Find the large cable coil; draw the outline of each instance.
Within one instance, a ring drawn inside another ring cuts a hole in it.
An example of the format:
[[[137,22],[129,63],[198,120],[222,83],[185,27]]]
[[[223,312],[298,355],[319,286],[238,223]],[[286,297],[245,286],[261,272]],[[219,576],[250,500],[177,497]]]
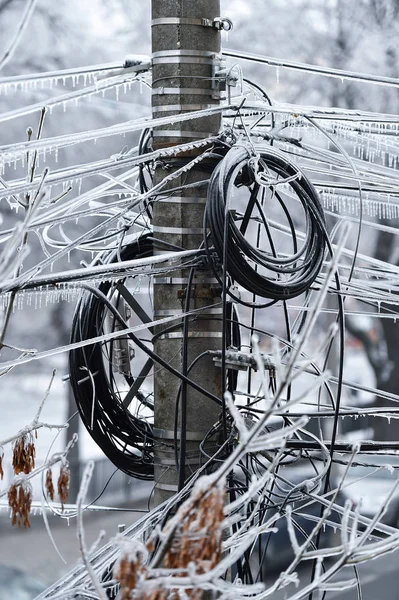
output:
[[[316,192],[303,173],[280,153],[269,147],[254,152],[242,145],[229,151],[216,168],[210,179],[204,230],[208,231],[218,258],[225,266],[228,278],[258,296],[272,300],[289,299],[309,290],[321,267],[325,248],[324,217]],[[104,281],[96,288],[87,286],[75,312],[71,342],[78,342],[105,335],[101,342],[73,349],[70,353],[70,379],[81,418],[90,435],[108,457],[119,469],[136,478],[152,479],[154,462],[153,417],[154,401],[151,374],[154,360],[164,368],[172,368],[152,351],[153,335],[151,328],[139,338],[132,334],[107,338],[107,334],[126,328],[130,311],[134,310],[145,330],[145,323],[152,320],[129,289],[129,285],[138,286],[135,280],[127,276],[116,281]],[[147,233],[136,238],[122,248],[105,254],[101,258],[103,263],[151,257],[155,246],[161,243]],[[279,204],[288,222],[294,250],[290,256],[278,254],[272,232],[273,221],[268,214],[272,202]],[[240,326],[234,306],[227,302],[224,306],[225,345],[240,348]],[[305,213],[305,231],[303,245],[298,249],[296,229],[287,206],[287,192]],[[237,385],[237,372],[227,368],[228,387],[233,393]],[[208,233],[205,242],[209,255],[214,258]],[[175,375],[190,384],[190,372]],[[182,328],[183,320],[178,320],[171,328]],[[220,276],[220,264],[214,264],[216,274]],[[238,207],[232,203],[240,193]],[[179,398],[176,398],[176,411],[179,411]],[[270,245],[264,249],[264,240]]]
[[[315,280],[322,266],[325,250],[325,224],[323,210],[316,191],[304,173],[282,153],[269,146],[258,147],[238,145],[230,150],[216,168],[210,180],[204,221],[205,243],[212,258],[211,247],[212,243],[218,259],[214,264],[216,272],[220,272],[220,263],[224,264],[228,274],[235,283],[257,296],[275,301],[291,299],[307,291]],[[269,213],[271,203],[279,206],[288,224],[287,230],[291,233],[293,249],[291,254],[277,252],[273,236]],[[296,228],[286,204],[287,197],[302,206],[305,228],[303,244],[298,247]],[[237,209],[237,198],[244,195],[239,188],[248,190]],[[251,225],[256,227],[251,233],[249,229]]]
[[[153,446],[152,425],[147,418],[139,415],[153,411],[153,400],[151,392],[146,393],[141,384],[130,372],[130,353],[135,352],[127,338],[118,338],[117,340],[85,346],[71,350],[69,357],[70,369],[70,380],[79,412],[83,422],[90,435],[111,461],[124,472],[139,479],[153,479]],[[120,286],[123,282],[115,282],[105,281],[99,285],[98,289],[85,291],[76,309],[72,326],[71,343],[83,341],[121,327],[107,305],[106,299],[121,313],[121,300]],[[140,237],[134,242],[122,249],[120,257],[123,261],[150,256],[153,252],[153,241],[150,235]],[[136,382],[136,391],[127,398],[127,394],[120,391],[117,380],[124,380],[124,388],[132,390]],[[104,259],[110,262],[119,259],[115,250]]]
[[[76,343],[117,331],[127,327],[131,310],[142,323],[144,333],[139,338],[132,333],[72,349],[69,356],[71,385],[82,421],[90,435],[114,465],[129,475],[141,479],[152,479],[154,458],[153,437],[153,413],[154,405],[152,371],[154,361],[160,360],[152,350],[153,336],[151,328],[146,330],[145,324],[153,319],[129,290],[129,285],[138,287],[133,278],[127,277],[113,282],[105,281],[96,288],[88,285],[76,308],[72,328],[71,343]],[[142,258],[152,255],[154,246],[162,243],[147,234],[126,245],[120,252],[116,250],[104,255],[100,260],[111,263],[116,260],[129,260]],[[226,344],[240,347],[240,333],[235,306],[227,303]],[[229,389],[234,390],[237,383],[237,373],[229,368],[227,372]],[[181,318],[171,328],[180,330],[183,326]],[[179,395],[176,399],[176,420],[179,407]],[[183,375],[190,385],[190,372]],[[175,372],[176,376],[184,378],[182,373]],[[165,368],[172,368],[167,364],[161,364]]]

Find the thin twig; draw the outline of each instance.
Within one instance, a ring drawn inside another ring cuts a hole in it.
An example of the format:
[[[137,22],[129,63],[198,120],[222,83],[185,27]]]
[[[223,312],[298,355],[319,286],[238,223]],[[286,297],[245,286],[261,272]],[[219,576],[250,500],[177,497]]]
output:
[[[0,69],[2,69],[12,56],[29,22],[34,10],[37,0],[28,0],[28,2],[15,35],[8,47],[0,59]]]
[[[94,468],[94,461],[89,461],[85,468],[82,478],[80,489],[77,498],[77,532],[81,556],[95,590],[101,600],[107,600],[107,597],[90,562],[90,561],[85,543],[83,523],[83,511],[82,507],[85,499]]]

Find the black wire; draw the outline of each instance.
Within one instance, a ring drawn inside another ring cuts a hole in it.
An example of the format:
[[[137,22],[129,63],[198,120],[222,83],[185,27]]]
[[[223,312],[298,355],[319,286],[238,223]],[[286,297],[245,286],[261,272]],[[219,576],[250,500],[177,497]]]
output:
[[[262,175],[271,173],[278,179],[295,178],[287,183],[303,207],[306,227],[305,241],[299,250],[294,224],[288,209],[273,183],[261,185],[256,181],[252,170],[251,153],[243,146],[231,149],[215,169],[210,180],[204,223],[204,239],[205,251],[222,286],[223,318],[222,379],[232,393],[237,389],[238,373],[226,367],[225,350],[230,344],[241,349],[240,329],[247,326],[239,322],[234,304],[227,302],[227,294],[234,298],[228,288],[231,281],[241,285],[253,294],[254,302],[250,303],[239,300],[241,304],[254,308],[271,305],[282,299],[287,332],[286,349],[291,347],[291,330],[286,300],[308,292],[319,273],[324,257],[327,236],[322,208],[312,185],[296,166],[273,149],[261,148],[257,163]],[[71,381],[83,420],[90,433],[114,464],[131,475],[144,479],[153,477],[154,457],[152,426],[142,419],[135,417],[125,408],[117,391],[111,363],[108,374],[103,363],[112,360],[112,342],[80,348],[70,353]],[[180,322],[162,330],[157,336],[178,328],[183,330],[182,369],[180,373],[145,345],[143,340],[131,333],[125,335],[155,362],[181,379],[176,400],[176,420],[180,412],[180,454],[178,462],[179,489],[185,484],[186,470],[185,417],[188,385],[222,406],[222,401],[189,378],[190,370],[204,354],[198,355],[188,367],[187,347],[190,318],[186,316]],[[97,289],[87,287],[74,320],[73,341],[79,341],[93,337],[104,331],[104,319],[110,312],[113,320],[112,330],[118,325],[128,327],[116,306],[110,300],[114,290],[110,282],[105,282]],[[209,459],[208,468],[215,468],[225,457],[236,443],[231,415],[222,412],[220,422],[208,432],[200,444],[201,455]],[[280,205],[288,222],[293,244],[293,254],[288,258],[278,256],[269,224],[264,199],[268,188]],[[232,500],[246,491],[251,474],[264,474],[265,464],[253,456],[247,456],[248,464],[239,465],[245,478],[244,484],[233,475],[229,474],[229,492]],[[162,243],[147,235],[120,251],[123,260],[152,254],[155,246]],[[237,187],[248,188],[250,198],[243,216],[234,215],[228,203],[229,196]],[[237,566],[239,576],[252,582],[248,551]],[[255,220],[258,224],[258,241],[253,247],[246,238],[248,223]],[[90,426],[93,406],[91,400],[93,392],[90,376],[81,382],[83,365],[95,379],[95,394],[93,432]],[[272,496],[261,503],[256,518],[263,518],[273,503]],[[271,252],[267,252],[260,247],[260,231],[265,232]],[[189,312],[191,280],[186,289],[185,312]],[[210,453],[209,441],[218,433],[215,452]],[[302,453],[301,440],[297,439],[292,445]],[[286,458],[295,460],[295,453],[287,449]],[[248,406],[244,409],[256,417],[256,409]],[[128,385],[135,384],[133,376],[126,374]],[[137,400],[145,405],[143,394],[139,390]],[[256,297],[267,298],[269,302],[255,303]],[[256,331],[253,311],[250,330]],[[273,273],[267,278],[261,268]],[[268,546],[266,542],[261,555],[267,552]],[[253,210],[258,210],[259,217],[254,218]],[[108,351],[105,362],[103,356],[104,349]],[[303,448],[313,447],[303,441]],[[194,266],[189,273],[192,280]],[[139,185],[146,185],[145,178]],[[175,454],[178,445],[175,438]],[[338,378],[342,383],[342,372]],[[221,262],[224,268],[221,276]]]
[[[186,438],[187,416],[187,385],[186,381],[182,381],[181,386],[180,437],[179,469],[178,472],[178,491],[182,490],[185,484],[186,454]],[[188,344],[189,322],[189,317],[185,316],[183,320],[183,334],[182,357],[182,372],[186,377],[188,373]],[[194,274],[195,272],[193,268],[189,271],[189,275],[186,290],[185,305],[184,309],[187,314],[190,308],[191,291]]]
[[[138,154],[143,155],[152,152],[152,131],[149,129],[144,129],[141,133],[138,146]],[[151,167],[149,163],[140,163],[139,168],[139,173],[138,178],[140,193],[143,194],[147,193],[149,190],[145,177],[145,173],[147,173],[152,183],[152,176]],[[147,215],[151,220],[152,216],[152,206],[151,199],[146,199],[144,203],[145,209]]]
[[[119,395],[113,389],[105,368],[102,352],[102,343],[75,349],[70,352],[70,378],[77,405],[83,421],[90,434],[106,455],[118,468],[132,476],[143,479],[153,479],[153,441],[152,426],[143,419],[135,417],[123,404]],[[112,288],[110,282],[105,282],[97,289],[86,286],[87,292],[81,300],[75,313],[72,331],[72,342],[78,342],[95,336],[102,330],[106,311],[110,311],[116,321],[127,328],[125,321],[106,295]],[[136,345],[154,361],[174,374],[178,378],[221,406],[221,400],[170,365],[150,349],[132,332],[125,336],[132,339]],[[124,259],[128,260],[133,256],[137,258],[152,254],[153,246],[153,238],[149,235],[140,237],[135,243],[128,245],[123,254]],[[81,378],[83,365],[95,379],[95,393],[94,408],[92,400],[93,394],[91,377]],[[135,398],[145,405],[149,404],[139,390]],[[157,336],[182,325],[177,324],[158,333]],[[135,383],[131,378],[129,385]]]
[[[234,281],[255,295],[275,301],[288,300],[306,292],[316,278],[322,266],[325,249],[325,230],[323,210],[315,190],[310,182],[298,168],[274,150],[262,148],[259,152],[258,166],[274,173],[283,180],[293,177],[288,183],[301,203],[306,217],[306,239],[301,249],[288,258],[274,258],[273,254],[251,245],[246,239],[241,229],[245,232],[246,227],[245,223],[249,217],[244,215],[244,224],[239,229],[236,224],[236,215],[229,205],[229,200],[237,186],[244,185],[251,191],[249,210],[252,204],[259,206],[256,200],[258,184],[254,180],[251,163],[252,156],[248,148],[241,146],[232,148],[216,168],[210,180],[204,220],[204,232],[209,228],[215,252],[222,263],[225,254],[227,272]],[[277,278],[264,276],[253,265],[261,266],[277,274]],[[218,268],[213,255],[210,251],[207,235],[205,235],[205,247],[217,274]],[[282,274],[285,280],[279,280]],[[224,234],[227,230],[227,240]]]
[[[255,82],[252,81],[246,78],[243,78],[243,81],[262,94],[263,97],[268,103],[271,107],[273,105],[272,101],[270,97],[267,93],[265,89]],[[275,126],[275,112],[271,113],[271,127],[274,128]]]
[[[119,394],[115,389],[112,373],[111,363],[112,355],[106,355],[104,361],[103,354],[104,347],[101,343],[75,349],[71,351],[69,356],[71,385],[82,421],[90,434],[106,455],[117,467],[126,473],[141,479],[151,479],[153,475],[153,444],[152,427],[143,419],[135,417],[123,404]],[[72,343],[82,341],[98,335],[104,328],[104,321],[108,310],[102,299],[91,292],[86,292],[81,298],[74,315],[71,338]],[[121,251],[123,261],[152,255],[153,245],[151,236],[142,236]],[[106,295],[113,289],[110,282],[104,282],[99,287],[99,293]],[[91,378],[85,376],[91,372],[95,382],[95,390],[94,408],[92,404],[93,392]],[[150,405],[139,392],[137,396],[138,401],[143,400],[143,404]],[[115,259],[115,252],[104,259],[111,262]],[[134,383],[133,378],[126,377],[130,386]],[[111,376],[107,372],[107,361],[109,365]],[[112,315],[115,326],[116,315]],[[93,414],[93,428],[90,426]]]

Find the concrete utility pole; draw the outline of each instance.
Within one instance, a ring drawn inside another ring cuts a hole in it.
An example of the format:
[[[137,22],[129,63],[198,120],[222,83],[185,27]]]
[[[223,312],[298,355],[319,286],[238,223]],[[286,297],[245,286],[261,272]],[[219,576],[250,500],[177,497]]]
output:
[[[157,118],[205,108],[220,103],[212,81],[219,63],[220,37],[218,22],[220,15],[220,0],[152,0],[153,95],[152,100],[153,117]],[[181,381],[164,369],[155,364],[155,421],[154,425],[155,445],[155,503],[158,504],[172,495],[182,486],[184,478],[197,469],[199,464],[199,444],[205,434],[219,418],[221,407],[187,385],[186,410],[182,403]],[[166,242],[186,249],[199,248],[202,241],[202,224],[206,193],[206,186],[185,189],[163,197],[161,201],[154,203],[153,222],[154,236]],[[189,323],[187,365],[206,350],[221,350],[221,322],[220,291],[211,271],[195,270],[189,309],[204,307],[218,303],[218,307],[207,308],[199,320]],[[180,314],[185,306],[189,269],[182,269],[168,277],[157,276],[154,281],[154,302],[155,318]],[[218,132],[220,127],[220,115],[215,115],[154,129],[154,149],[205,138]],[[184,368],[184,334],[181,326],[154,339],[155,352],[181,372]],[[190,370],[189,377],[220,398],[222,389],[221,370],[215,367],[210,356],[205,356]],[[210,160],[170,183],[166,189],[207,179],[216,162]],[[178,155],[156,170],[155,183],[195,157],[203,149]],[[183,477],[176,467],[176,451],[185,466]],[[177,400],[178,405],[177,450],[175,446],[175,419]],[[181,436],[188,452],[181,454]]]

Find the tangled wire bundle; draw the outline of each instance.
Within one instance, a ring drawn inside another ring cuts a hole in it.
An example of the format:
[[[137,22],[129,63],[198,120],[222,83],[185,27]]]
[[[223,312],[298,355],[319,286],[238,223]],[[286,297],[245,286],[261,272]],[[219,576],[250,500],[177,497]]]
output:
[[[325,224],[323,210],[314,187],[304,174],[280,152],[269,146],[257,147],[255,155],[252,147],[240,145],[232,148],[216,168],[210,180],[205,215],[205,231],[208,227],[218,259],[224,264],[228,274],[236,283],[257,296],[275,301],[291,299],[307,291],[315,280],[321,268],[325,250]],[[267,215],[268,205],[270,201],[278,202],[289,224],[294,251],[291,255],[277,253],[271,231],[271,226]],[[298,249],[296,229],[280,190],[284,185],[288,195],[298,200],[302,206],[305,216],[305,238],[302,246]],[[232,200],[241,186],[249,188],[250,196],[242,214],[232,207]],[[257,224],[258,230],[257,240],[268,239],[268,250],[261,247],[263,243],[251,243],[248,238],[248,227],[251,222]],[[206,238],[206,247],[210,249],[210,241]]]
[[[325,232],[323,212],[314,188],[302,172],[283,155],[270,147],[262,148],[256,155],[244,146],[236,146],[229,151],[216,168],[210,179],[204,225],[204,234],[209,255],[213,261],[208,231],[218,257],[223,263],[229,277],[255,295],[275,301],[292,298],[308,290],[320,271],[325,251]],[[119,390],[115,374],[119,342],[111,341],[73,349],[70,354],[70,373],[73,390],[81,417],[89,433],[111,461],[124,472],[137,478],[148,479],[153,478],[153,439],[152,424],[139,415],[142,406],[153,410],[153,398],[144,393],[141,385],[148,374],[133,376],[129,368],[121,374],[123,385],[131,389],[127,396]],[[100,334],[126,327],[124,317],[119,313],[120,281],[116,283],[104,282],[97,288],[88,288],[78,304],[74,319],[71,343],[96,337]],[[294,253],[288,256],[277,252],[271,229],[275,224],[266,213],[276,200],[287,220]],[[115,251],[103,257],[103,261],[127,260],[142,258],[152,255],[155,241],[148,233],[127,244],[119,254]],[[286,204],[287,199],[299,200],[305,215],[306,229],[302,246],[298,248],[296,228]],[[240,346],[237,317],[231,314],[226,323],[226,345]],[[242,214],[231,206],[238,187],[244,190],[241,200]],[[237,373],[229,372],[229,387],[235,390],[237,383]],[[226,315],[232,308],[231,303],[225,303]],[[131,334],[125,338],[127,348],[128,338],[139,344]],[[135,413],[128,407],[134,399],[134,409],[139,408]],[[217,277],[219,266],[214,264]],[[247,188],[250,192],[249,201],[246,195]]]
[[[112,341],[109,356],[105,355],[106,347],[100,343],[73,349],[70,353],[70,379],[79,412],[85,426],[92,437],[110,460],[120,469],[129,475],[141,479],[151,479],[153,475],[153,442],[152,427],[145,419],[135,416],[125,404],[114,382],[112,372]],[[109,311],[101,295],[109,297],[112,290],[112,282],[104,282],[98,287],[100,294],[96,295],[89,290],[83,295],[75,311],[71,339],[72,343],[96,337],[104,328],[104,322]],[[147,235],[139,238],[136,242],[125,247],[120,254],[123,261],[153,255],[153,239]],[[139,389],[136,394],[136,400],[148,408],[153,406]],[[125,379],[130,388],[134,383],[134,378],[127,373]],[[114,251],[108,257],[109,263],[118,258]]]
[[[70,351],[70,379],[78,409],[84,424],[90,435],[114,465],[129,475],[141,479],[153,479],[154,454],[152,421],[140,416],[143,407],[154,411],[153,392],[142,388],[154,361],[160,359],[132,334],[117,338],[138,345],[144,355],[148,351],[147,361],[138,375],[133,376],[128,368],[118,374],[118,347],[115,339],[75,348]],[[103,282],[96,288],[89,287],[78,304],[74,315],[71,342],[75,343],[97,337],[103,333],[114,332],[127,326],[119,305],[121,279],[115,283]],[[142,258],[152,255],[154,247],[161,242],[147,234],[128,244],[121,251],[120,256],[115,250],[101,259],[110,263],[119,258],[123,261]],[[238,316],[231,302],[226,304],[226,343],[239,347],[241,343]],[[227,370],[229,388],[235,389],[237,382],[237,371]],[[179,409],[180,393],[184,397],[184,393],[180,388],[176,401],[176,419]],[[138,363],[136,355],[127,357],[128,362]],[[171,329],[182,328],[182,322],[178,321]],[[120,389],[121,377],[123,387],[130,389],[127,393]],[[185,376],[187,383],[192,384],[188,372]],[[166,363],[163,368],[172,368]],[[130,405],[135,408],[135,413],[130,409]]]

